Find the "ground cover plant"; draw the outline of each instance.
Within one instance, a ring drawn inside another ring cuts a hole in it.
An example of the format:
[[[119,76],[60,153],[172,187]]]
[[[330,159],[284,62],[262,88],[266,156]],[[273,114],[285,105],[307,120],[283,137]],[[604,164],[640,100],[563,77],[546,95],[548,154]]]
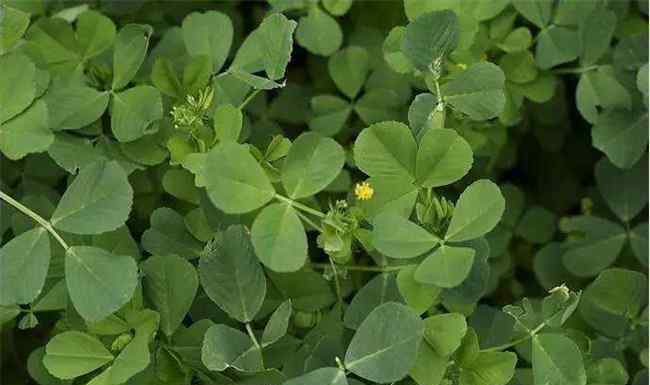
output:
[[[417,0],[119,1],[5,0],[0,6],[0,234],[0,376],[2,384],[177,385],[369,385],[639,385],[648,383],[648,3],[632,0]]]

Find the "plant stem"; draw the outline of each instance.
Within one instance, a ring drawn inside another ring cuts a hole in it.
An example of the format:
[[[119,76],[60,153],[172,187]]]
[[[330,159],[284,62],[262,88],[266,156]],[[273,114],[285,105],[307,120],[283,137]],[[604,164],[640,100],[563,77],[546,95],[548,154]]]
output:
[[[306,215],[299,211],[296,211],[296,212],[300,218],[308,224],[316,229],[320,232],[324,231],[323,230],[319,225],[314,222],[308,217]]]
[[[505,344],[500,345],[481,350],[481,352],[501,351],[517,345],[535,336],[542,328],[546,326],[546,322],[542,322],[542,323],[532,330],[526,335],[518,339]]]
[[[335,287],[338,301],[341,306],[341,310],[343,307],[343,300],[341,286],[340,284],[338,275],[335,264],[331,257],[328,257],[330,264],[334,274],[335,283]]]
[[[255,347],[259,349],[261,353],[262,348],[257,339],[250,325],[251,324],[247,322],[245,325],[247,332],[249,336],[252,340]]]
[[[341,265],[342,268],[352,271],[380,272],[387,272],[398,271],[414,265],[410,265],[388,266],[373,266],[351,265]],[[313,262],[309,265],[314,268],[324,269],[325,268],[332,267],[327,263],[315,263]]]
[[[69,248],[69,246],[63,239],[54,229],[52,225],[46,220],[39,215],[34,212],[30,209],[14,199],[2,191],[0,191],[0,198],[4,201],[35,221],[50,233],[67,252]]]
[[[246,99],[242,102],[238,108],[240,110],[241,110],[246,107],[246,105],[262,90],[258,89],[255,89],[248,95]]]
[[[275,198],[288,204],[307,213],[314,215],[318,217],[323,218],[327,215],[319,211],[305,205],[301,203],[291,199],[278,194],[275,194]]]

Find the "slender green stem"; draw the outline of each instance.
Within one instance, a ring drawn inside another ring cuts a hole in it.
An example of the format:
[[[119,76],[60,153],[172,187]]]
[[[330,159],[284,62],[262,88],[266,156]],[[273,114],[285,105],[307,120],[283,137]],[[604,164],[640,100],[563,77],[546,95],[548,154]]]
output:
[[[585,67],[569,68],[561,68],[552,70],[552,73],[557,74],[580,74],[594,70],[600,67],[597,65],[592,65],[590,66]]]
[[[341,267],[347,270],[354,271],[379,272],[387,272],[398,271],[414,265],[410,265],[388,266],[373,266],[351,265],[341,265]],[[329,263],[315,263],[313,262],[309,265],[314,268],[323,269],[331,267]]]
[[[257,339],[250,325],[250,323],[246,323],[245,326],[248,334],[256,348],[258,348],[261,352],[262,348]]]
[[[249,102],[262,90],[258,89],[255,89],[248,95],[246,99],[242,102],[238,108],[240,110],[244,109]]]
[[[341,306],[342,309],[343,307],[343,300],[341,287],[336,267],[334,262],[332,258],[328,257],[330,265],[333,271],[335,282],[335,287],[338,301]]]
[[[317,210],[291,199],[278,194],[277,193],[274,197],[279,200],[284,202],[290,205],[307,213],[314,215],[318,217],[323,218],[327,215]]]
[[[443,103],[443,100],[439,82],[438,79],[435,79],[434,82],[436,90],[437,96],[436,94],[437,98],[438,104]]]
[[[505,344],[500,345],[481,350],[481,352],[485,352],[500,351],[513,347],[535,336],[542,328],[546,326],[546,322],[542,322],[542,323],[532,330],[526,335],[520,338]]]
[[[58,233],[54,230],[53,226],[49,222],[33,211],[2,191],[0,191],[0,198],[24,214],[32,219],[40,225],[52,235],[61,245],[66,251],[69,249],[69,246]]]

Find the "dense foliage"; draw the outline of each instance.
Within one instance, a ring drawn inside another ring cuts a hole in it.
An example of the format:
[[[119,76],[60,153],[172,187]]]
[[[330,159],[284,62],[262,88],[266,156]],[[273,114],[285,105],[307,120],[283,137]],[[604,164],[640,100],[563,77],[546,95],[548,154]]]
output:
[[[401,1],[275,0],[261,2],[5,0],[0,7],[0,87],[1,217],[0,283],[1,379],[2,384],[177,385],[204,384],[316,385],[409,384],[426,385],[642,385],[648,382],[648,35],[647,2],[632,0],[408,0]]]

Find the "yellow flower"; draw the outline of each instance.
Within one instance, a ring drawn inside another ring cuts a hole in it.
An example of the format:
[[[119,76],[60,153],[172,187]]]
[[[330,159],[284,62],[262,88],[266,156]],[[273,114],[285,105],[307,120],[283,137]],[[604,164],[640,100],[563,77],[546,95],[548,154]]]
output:
[[[354,192],[358,200],[367,200],[371,199],[374,193],[374,189],[372,188],[368,182],[363,182],[361,183],[357,183],[355,186]]]

